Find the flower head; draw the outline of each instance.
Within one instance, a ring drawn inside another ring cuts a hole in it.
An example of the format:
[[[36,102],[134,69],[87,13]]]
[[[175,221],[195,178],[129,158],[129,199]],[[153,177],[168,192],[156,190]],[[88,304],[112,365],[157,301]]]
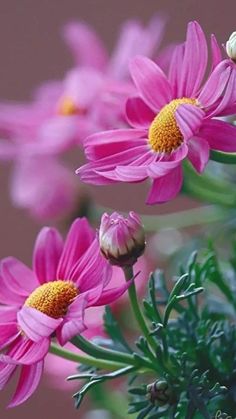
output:
[[[213,36],[212,41],[212,51],[213,59],[211,72],[208,79],[204,82],[208,58],[208,52],[205,36],[198,22],[190,22],[188,26],[186,43],[175,48],[171,62],[168,76],[152,61],[146,57],[138,56],[131,61],[130,69],[132,77],[137,89],[136,96],[128,99],[126,107],[127,117],[132,128],[108,131],[95,134],[87,138],[84,143],[86,156],[90,162],[76,171],[84,182],[103,185],[118,182],[140,182],[150,178],[152,182],[152,187],[147,200],[148,204],[165,202],[175,197],[181,189],[183,179],[182,168],[183,159],[187,158],[199,173],[203,171],[209,159],[210,148],[227,152],[236,151],[236,128],[225,122],[214,117],[230,114],[235,97],[234,92],[235,74],[231,60],[221,60],[217,43]]]
[[[101,254],[97,237],[85,219],[77,219],[72,225],[64,244],[60,234],[53,228],[43,228],[37,238],[34,250],[32,270],[16,259],[11,257],[2,260],[0,266],[0,326],[0,349],[5,351],[0,356],[0,390],[4,387],[18,366],[22,366],[22,370],[19,383],[10,405],[15,406],[26,400],[35,390],[39,382],[43,369],[44,358],[48,352],[52,335],[63,345],[76,335],[83,332],[86,328],[84,320],[85,310],[90,307],[102,305],[112,302],[122,295],[128,286],[125,282],[117,287],[106,289],[111,280],[111,267]]]
[[[138,257],[141,256],[145,248],[145,236],[143,227],[140,219],[136,213],[130,212],[127,218],[115,212],[110,215],[105,213],[102,218],[99,233],[100,249],[104,256],[109,260],[111,264],[121,266],[131,266],[136,262]]]

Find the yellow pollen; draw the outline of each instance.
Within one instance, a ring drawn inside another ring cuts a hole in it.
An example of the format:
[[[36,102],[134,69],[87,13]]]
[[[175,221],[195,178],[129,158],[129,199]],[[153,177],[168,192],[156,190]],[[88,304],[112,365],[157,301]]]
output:
[[[175,117],[175,112],[180,105],[185,104],[189,104],[197,106],[198,104],[197,99],[187,98],[183,98],[179,99],[175,99],[163,107],[160,112],[156,115],[149,128],[148,138],[150,146],[155,152],[162,153],[170,153],[179,147],[183,141],[183,136],[177,124]]]
[[[44,284],[35,289],[26,300],[25,303],[26,306],[34,308],[49,316],[57,319],[65,315],[69,306],[73,300],[78,294],[78,290],[72,282],[66,281],[58,280],[56,281],[52,281]]]
[[[61,100],[59,101],[58,110],[58,114],[61,115],[66,116],[75,115],[80,113],[78,108],[74,102],[70,97],[65,97]]]

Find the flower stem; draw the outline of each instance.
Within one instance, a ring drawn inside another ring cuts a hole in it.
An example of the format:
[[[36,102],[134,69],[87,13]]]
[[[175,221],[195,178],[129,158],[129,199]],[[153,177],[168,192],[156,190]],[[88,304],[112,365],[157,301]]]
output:
[[[51,343],[49,352],[56,355],[60,357],[74,362],[79,363],[86,365],[95,367],[100,369],[109,370],[114,370],[122,368],[122,367],[126,365],[119,363],[113,362],[95,358],[90,356],[76,354],[76,353],[69,351],[53,343]]]
[[[127,365],[132,365],[138,367],[136,368],[143,367],[147,367],[153,369],[153,367],[149,360],[144,357],[137,359],[132,355],[123,352],[107,349],[93,343],[87,340],[83,336],[79,335],[73,338],[72,338],[71,342],[78,348],[89,355],[111,361],[116,362]]]
[[[217,162],[228,164],[236,164],[236,153],[230,153],[220,152],[215,150],[211,150],[210,155],[210,159]]]
[[[129,296],[133,311],[136,319],[148,343],[155,353],[157,348],[155,341],[152,336],[150,336],[149,330],[147,326],[144,318],[142,312],[141,312],[139,303],[137,297],[136,288],[134,283],[132,283],[128,289]],[[127,281],[133,278],[134,276],[132,265],[128,267],[124,267],[123,269],[125,276],[126,281]]]

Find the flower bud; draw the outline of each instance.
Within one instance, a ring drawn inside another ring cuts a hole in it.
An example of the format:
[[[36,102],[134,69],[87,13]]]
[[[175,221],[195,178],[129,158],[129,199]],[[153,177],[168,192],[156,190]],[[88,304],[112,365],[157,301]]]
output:
[[[229,39],[226,43],[226,51],[228,56],[234,61],[236,61],[236,32],[233,32],[229,38]]]
[[[163,380],[158,380],[153,383],[147,386],[147,394],[150,401],[153,405],[158,406],[163,406],[167,404],[172,404],[174,400],[172,391],[167,381]]]
[[[100,248],[103,255],[109,260],[112,265],[116,265],[122,267],[127,266],[131,266],[136,262],[138,257],[141,256],[145,248],[145,239],[144,228],[138,215],[134,212],[130,212],[127,218],[115,212],[109,216],[106,212],[102,217],[99,233]]]

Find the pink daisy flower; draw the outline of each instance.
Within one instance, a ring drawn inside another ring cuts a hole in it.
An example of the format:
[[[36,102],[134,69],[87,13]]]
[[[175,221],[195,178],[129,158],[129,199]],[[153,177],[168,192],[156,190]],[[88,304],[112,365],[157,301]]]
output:
[[[132,61],[130,68],[132,77],[137,89],[137,96],[129,99],[126,107],[127,117],[132,128],[98,133],[87,138],[84,143],[86,156],[90,162],[76,171],[83,181],[95,184],[106,184],[118,182],[140,182],[150,178],[153,184],[147,199],[147,204],[154,204],[164,202],[174,198],[181,189],[183,179],[182,168],[182,161],[187,158],[199,173],[203,171],[209,159],[209,150],[213,149],[229,152],[236,152],[236,128],[228,123],[214,118],[227,114],[235,99],[234,86],[236,76],[230,60],[220,61],[220,53],[216,40],[212,36],[212,72],[204,83],[208,57],[206,38],[198,22],[190,22],[188,26],[186,42],[175,49],[170,66],[168,78],[156,64],[147,58],[139,56]]]
[[[17,368],[21,366],[21,373],[16,391],[9,406],[15,406],[27,400],[35,390],[41,378],[45,356],[48,352],[52,336],[56,336],[59,343],[64,346],[72,337],[86,330],[84,322],[84,313],[87,308],[111,303],[123,294],[129,285],[125,281],[114,288],[107,288],[111,280],[111,267],[101,254],[97,237],[85,219],[77,219],[72,225],[64,244],[60,235],[56,229],[43,227],[36,240],[33,256],[33,266],[32,270],[16,259],[11,257],[2,260],[0,266],[0,327],[0,349],[5,351],[0,357],[0,389],[4,388]]]

